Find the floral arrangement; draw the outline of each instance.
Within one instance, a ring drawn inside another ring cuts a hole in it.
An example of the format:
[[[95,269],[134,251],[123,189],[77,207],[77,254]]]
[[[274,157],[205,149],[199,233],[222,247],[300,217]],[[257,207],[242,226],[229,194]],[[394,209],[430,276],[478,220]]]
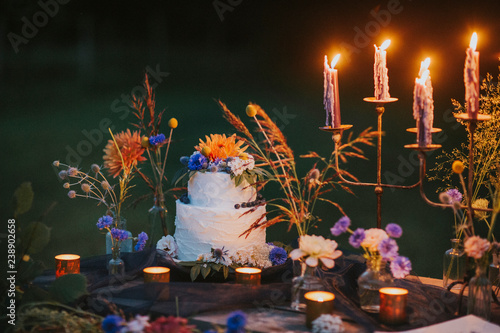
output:
[[[222,270],[225,280],[228,277],[230,268],[234,268],[246,266],[257,267],[263,269],[268,268],[272,266],[284,264],[288,257],[288,252],[282,247],[269,243],[260,245],[256,245],[248,249],[241,250],[231,253],[223,247],[221,248],[211,249],[211,252],[200,254],[196,261],[192,262],[182,262],[179,264],[186,266],[191,266],[190,276],[193,282],[200,274],[204,279],[210,274]]]
[[[335,315],[327,314],[323,314],[315,319],[312,323],[312,333],[340,333],[345,331],[342,320],[339,316]]]
[[[200,139],[200,144],[194,147],[196,149],[190,157],[185,156],[181,157],[180,162],[186,166],[177,173],[175,182],[186,181],[191,178],[194,173],[199,172],[227,172],[235,182],[235,186],[238,186],[245,180],[252,185],[256,183],[256,177],[260,177],[264,174],[263,170],[255,166],[255,161],[253,156],[245,152],[248,146],[243,146],[244,142],[237,139],[235,134],[228,137],[224,134],[210,134],[210,136],[206,136],[204,140]],[[183,197],[182,202],[186,201],[187,197]]]
[[[449,190],[440,194],[440,199],[443,203],[452,204],[456,219],[459,221],[456,228],[459,236],[463,234],[464,240],[464,249],[468,257],[472,258],[476,262],[476,267],[485,269],[489,262],[489,255],[490,251],[500,251],[500,244],[495,240],[494,229],[497,215],[500,213],[500,181],[492,179],[490,185],[490,196],[493,200],[492,209],[488,209],[489,201],[482,199],[477,199],[472,203],[472,207],[467,207],[467,213],[465,214],[462,209],[462,200],[467,205],[468,203],[468,192],[462,174],[465,168],[464,163],[458,160],[452,164],[452,172],[458,175],[463,188],[464,196],[457,190]],[[488,228],[487,238],[483,238],[477,235],[475,224],[473,220],[475,217],[479,222],[484,221]],[[489,214],[491,210],[491,221],[488,220]],[[500,168],[497,173],[500,174]]]
[[[305,260],[306,265],[310,267],[316,267],[320,263],[327,268],[333,268],[335,263],[334,260],[341,256],[342,252],[337,249],[338,243],[333,240],[326,239],[322,236],[310,235],[302,235],[299,239],[299,248],[290,252],[290,257],[294,260],[299,260],[297,259]]]
[[[376,228],[366,229],[358,228],[355,230],[350,229],[351,221],[347,216],[342,216],[331,229],[331,235],[338,236],[346,232],[350,232],[349,243],[355,248],[362,248],[364,251],[364,258],[371,263],[374,270],[379,270],[383,261],[389,261],[392,275],[398,279],[403,278],[410,273],[412,266],[410,260],[406,257],[400,256],[398,252],[399,248],[395,239],[401,237],[403,232],[401,227],[398,224],[390,223],[386,226],[385,230]]]
[[[335,181],[336,176],[340,173],[355,180],[354,176],[343,170],[335,170],[335,152],[331,154],[330,158],[324,158],[314,152],[301,156],[305,158],[314,158],[318,160],[304,178],[299,178],[296,167],[296,163],[293,151],[288,145],[285,137],[280,129],[259,105],[251,103],[246,107],[246,113],[257,125],[257,132],[265,138],[262,142],[258,141],[248,129],[241,119],[230,111],[225,104],[220,101],[218,103],[226,120],[239,132],[245,136],[241,138],[248,147],[259,166],[268,166],[263,174],[264,179],[258,182],[258,186],[263,187],[268,184],[276,184],[285,196],[281,198],[276,198],[268,201],[267,206],[273,208],[267,212],[267,218],[255,221],[246,233],[258,228],[266,228],[279,222],[289,222],[289,229],[294,225],[299,235],[307,235],[312,227],[321,219],[313,214],[318,201],[333,205],[342,212],[341,206],[323,196],[338,187],[350,192],[349,188]],[[361,144],[372,145],[377,132],[372,132],[367,129],[353,140],[351,134],[346,143],[339,147],[338,153],[342,161],[346,162],[348,157],[364,158],[363,151],[357,146]]]
[[[127,321],[121,316],[114,314],[112,314],[107,316],[102,320],[101,327],[104,333],[184,333],[201,332],[193,325],[188,325],[188,320],[181,317],[167,316],[169,317],[161,316],[156,319],[151,321],[149,316],[136,315],[133,319]],[[237,310],[228,315],[226,323],[227,329],[224,331],[227,333],[244,333],[247,321],[247,317],[244,312]],[[207,330],[206,333],[213,333],[224,332],[223,330],[218,329],[216,330]]]

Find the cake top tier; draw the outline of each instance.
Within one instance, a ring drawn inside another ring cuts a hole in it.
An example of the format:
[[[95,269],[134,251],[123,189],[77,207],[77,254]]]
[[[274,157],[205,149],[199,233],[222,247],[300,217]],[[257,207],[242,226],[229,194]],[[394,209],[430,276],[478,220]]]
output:
[[[188,183],[188,193],[190,200],[190,204],[203,207],[222,208],[234,208],[235,204],[252,201],[256,199],[256,191],[254,187],[249,184],[246,180],[243,180],[240,185],[235,186],[235,182],[228,173],[222,172],[196,172],[190,179]]]

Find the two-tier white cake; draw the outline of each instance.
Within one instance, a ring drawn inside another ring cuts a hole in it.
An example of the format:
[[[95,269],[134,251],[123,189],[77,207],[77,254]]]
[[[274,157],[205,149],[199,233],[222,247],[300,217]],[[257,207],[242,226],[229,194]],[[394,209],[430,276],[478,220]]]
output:
[[[189,204],[177,200],[176,205],[177,210],[175,222],[176,230],[174,235],[178,248],[178,259],[184,261],[196,261],[201,254],[210,252],[212,248],[223,248],[231,253],[265,243],[266,239],[265,229],[260,228],[252,231],[247,237],[241,236],[252,224],[267,212],[264,203],[254,207],[237,208],[243,203],[250,203],[255,201],[257,196],[255,188],[244,181],[237,188],[234,181],[227,172],[196,172],[188,182],[188,192]]]

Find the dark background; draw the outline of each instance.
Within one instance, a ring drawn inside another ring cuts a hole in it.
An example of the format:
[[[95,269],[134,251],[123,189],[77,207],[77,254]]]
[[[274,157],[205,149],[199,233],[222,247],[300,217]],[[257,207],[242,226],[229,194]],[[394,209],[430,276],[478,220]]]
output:
[[[222,118],[214,99],[220,98],[235,113],[243,117],[248,101],[256,102],[277,120],[297,156],[312,150],[328,157],[333,147],[330,136],[317,129],[324,124],[323,95],[323,57],[343,52],[338,64],[342,123],[352,124],[355,135],[370,126],[376,127],[375,107],[361,100],[373,94],[373,43],[380,45],[387,37],[392,40],[388,55],[390,93],[398,102],[388,105],[384,116],[383,181],[395,176],[410,185],[418,180],[414,153],[404,149],[402,145],[414,142],[415,136],[406,132],[406,128],[415,126],[412,111],[413,84],[422,60],[430,55],[435,105],[435,127],[443,128],[444,134],[437,139],[447,152],[465,139],[465,130],[451,118],[451,98],[464,100],[463,67],[466,49],[473,31],[478,33],[482,77],[488,72],[497,76],[500,52],[499,22],[500,3],[496,1],[459,2],[455,1],[314,1],[145,1],[71,1],[51,8],[55,15],[44,17],[41,3],[9,0],[3,2],[0,12],[0,106],[2,113],[0,129],[3,155],[1,166],[1,210],[4,223],[11,214],[11,196],[16,187],[24,181],[32,182],[35,193],[34,208],[16,221],[22,226],[37,218],[54,201],[59,202],[43,221],[52,228],[52,238],[46,249],[36,256],[52,268],[53,256],[60,253],[76,253],[86,256],[103,254],[105,237],[98,233],[94,223],[105,211],[90,200],[81,199],[70,200],[51,164],[55,159],[77,163],[84,171],[93,163],[102,164],[102,150],[109,135],[98,128],[102,119],[109,119],[116,132],[130,127],[133,117],[124,111],[126,96],[141,84],[147,67],[169,73],[156,88],[158,108],[166,108],[166,118],[175,117],[179,120],[168,162],[169,178],[180,166],[178,157],[190,154],[199,138],[211,133],[232,133],[233,129]],[[442,274],[442,254],[451,245],[453,213],[425,205],[417,190],[386,190],[383,199],[383,224],[397,222],[405,229],[399,244],[401,254],[411,257],[415,274],[438,277]],[[340,191],[333,193],[332,199],[340,203],[352,220],[354,227],[374,227],[376,218],[374,189],[354,188],[355,196]],[[345,168],[365,181],[375,181],[375,147],[365,148],[369,161],[350,160]],[[127,217],[128,227],[134,234],[147,229],[148,202],[122,213]],[[341,214],[333,208],[323,208],[317,212],[323,219],[316,233],[325,235]],[[268,240],[290,241],[297,236],[283,225],[268,229]],[[427,195],[437,201],[436,189],[440,184],[435,182],[427,185]],[[311,160],[300,160],[299,169],[303,176],[312,165]],[[147,191],[137,178],[134,195],[143,195]],[[168,199],[170,224],[175,216],[175,202]],[[25,26],[35,19],[40,26],[34,33]],[[440,150],[429,156],[428,165],[432,167]],[[339,237],[340,245],[350,249],[346,237]],[[16,45],[12,38],[26,38]],[[85,140],[90,149],[81,150]],[[84,133],[94,133],[91,141]],[[168,132],[166,121],[162,131]]]

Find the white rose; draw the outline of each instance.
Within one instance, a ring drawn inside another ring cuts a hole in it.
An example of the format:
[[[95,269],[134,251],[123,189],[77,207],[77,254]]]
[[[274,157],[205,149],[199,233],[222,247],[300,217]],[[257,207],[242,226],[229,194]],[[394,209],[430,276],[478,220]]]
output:
[[[376,228],[372,228],[365,231],[365,237],[361,245],[362,246],[369,249],[369,251],[373,252],[378,251],[378,247],[381,241],[388,238],[387,234],[384,230]]]
[[[178,248],[174,238],[170,235],[166,235],[168,236],[163,236],[157,243],[156,248],[162,250],[166,251],[169,255],[173,256],[177,255],[177,250]]]

